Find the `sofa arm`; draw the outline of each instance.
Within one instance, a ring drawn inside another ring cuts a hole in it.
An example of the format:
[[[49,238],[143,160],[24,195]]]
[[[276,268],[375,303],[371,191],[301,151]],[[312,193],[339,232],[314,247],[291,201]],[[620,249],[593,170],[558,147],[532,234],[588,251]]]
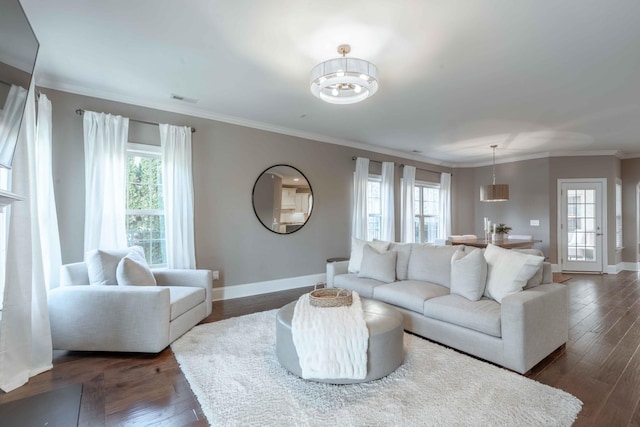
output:
[[[205,296],[207,303],[207,316],[212,312],[212,296],[213,278],[211,270],[197,269],[158,269],[152,270],[158,286],[180,286],[199,287],[205,289]]]
[[[567,342],[569,325],[568,290],[566,286],[552,283],[543,285],[507,296],[502,300],[501,313],[502,334],[505,356],[505,366],[523,374],[559,347]]]
[[[345,261],[328,262],[326,265],[326,275],[327,287],[334,287],[334,276],[341,274],[346,274],[348,271],[349,260]]]
[[[169,343],[170,303],[170,293],[168,289],[150,286],[87,286],[62,287],[52,290],[48,296],[48,300],[53,348],[64,350],[97,351],[146,352],[157,353],[164,349]]]

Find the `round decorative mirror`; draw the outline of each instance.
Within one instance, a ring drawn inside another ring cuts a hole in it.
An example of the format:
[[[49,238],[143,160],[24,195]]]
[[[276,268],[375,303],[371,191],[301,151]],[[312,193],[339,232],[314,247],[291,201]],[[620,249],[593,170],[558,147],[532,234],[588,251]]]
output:
[[[310,184],[302,172],[292,166],[279,164],[266,169],[257,179],[253,187],[252,200],[255,214],[264,227],[275,233],[282,234],[291,234],[304,226],[310,217],[313,206],[313,194]]]

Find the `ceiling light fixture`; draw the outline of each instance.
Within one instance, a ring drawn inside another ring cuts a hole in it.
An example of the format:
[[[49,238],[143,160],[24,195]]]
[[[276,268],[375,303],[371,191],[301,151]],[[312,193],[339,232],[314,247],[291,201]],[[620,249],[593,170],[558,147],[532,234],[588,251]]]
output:
[[[496,184],[495,171],[495,151],[498,145],[490,145],[493,150],[493,164],[492,168],[493,178],[491,185],[485,185],[481,186],[480,191],[480,200],[486,202],[492,202],[505,201],[509,200],[509,186],[506,184]]]
[[[346,54],[350,53],[350,44],[339,45],[337,51],[343,57],[325,61],[312,68],[310,80],[312,93],[323,101],[334,104],[350,104],[360,102],[376,93],[378,89],[378,77],[377,68],[369,62],[358,58],[346,58]]]

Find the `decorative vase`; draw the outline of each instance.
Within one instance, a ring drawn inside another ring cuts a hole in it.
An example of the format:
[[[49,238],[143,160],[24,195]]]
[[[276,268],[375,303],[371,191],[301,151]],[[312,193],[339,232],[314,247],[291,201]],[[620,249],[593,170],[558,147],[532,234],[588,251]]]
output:
[[[503,242],[504,240],[504,233],[493,233],[492,236],[492,242]]]

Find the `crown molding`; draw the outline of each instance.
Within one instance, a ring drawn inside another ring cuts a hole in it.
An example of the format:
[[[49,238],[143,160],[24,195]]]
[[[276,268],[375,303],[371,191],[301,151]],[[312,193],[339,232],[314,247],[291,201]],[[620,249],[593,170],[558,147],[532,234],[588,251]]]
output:
[[[640,153],[624,153],[619,157],[622,161],[623,160],[627,159],[640,158]]]
[[[592,151],[569,151],[545,152],[519,156],[508,156],[496,159],[495,163],[500,164],[511,163],[526,160],[555,157],[570,157],[593,156],[612,156],[620,159],[624,159],[640,157],[640,153],[634,154],[627,154],[617,150],[594,150]],[[468,163],[462,163],[456,164],[452,167],[459,168],[470,168],[488,166],[493,165],[492,161],[487,161]]]
[[[550,152],[544,152],[542,153],[537,153],[518,156],[507,156],[495,159],[495,164],[511,163],[519,161],[530,160],[550,157]],[[489,160],[477,162],[465,163],[458,163],[453,167],[460,168],[473,168],[478,167],[489,166],[493,164],[493,162],[490,158]]]

